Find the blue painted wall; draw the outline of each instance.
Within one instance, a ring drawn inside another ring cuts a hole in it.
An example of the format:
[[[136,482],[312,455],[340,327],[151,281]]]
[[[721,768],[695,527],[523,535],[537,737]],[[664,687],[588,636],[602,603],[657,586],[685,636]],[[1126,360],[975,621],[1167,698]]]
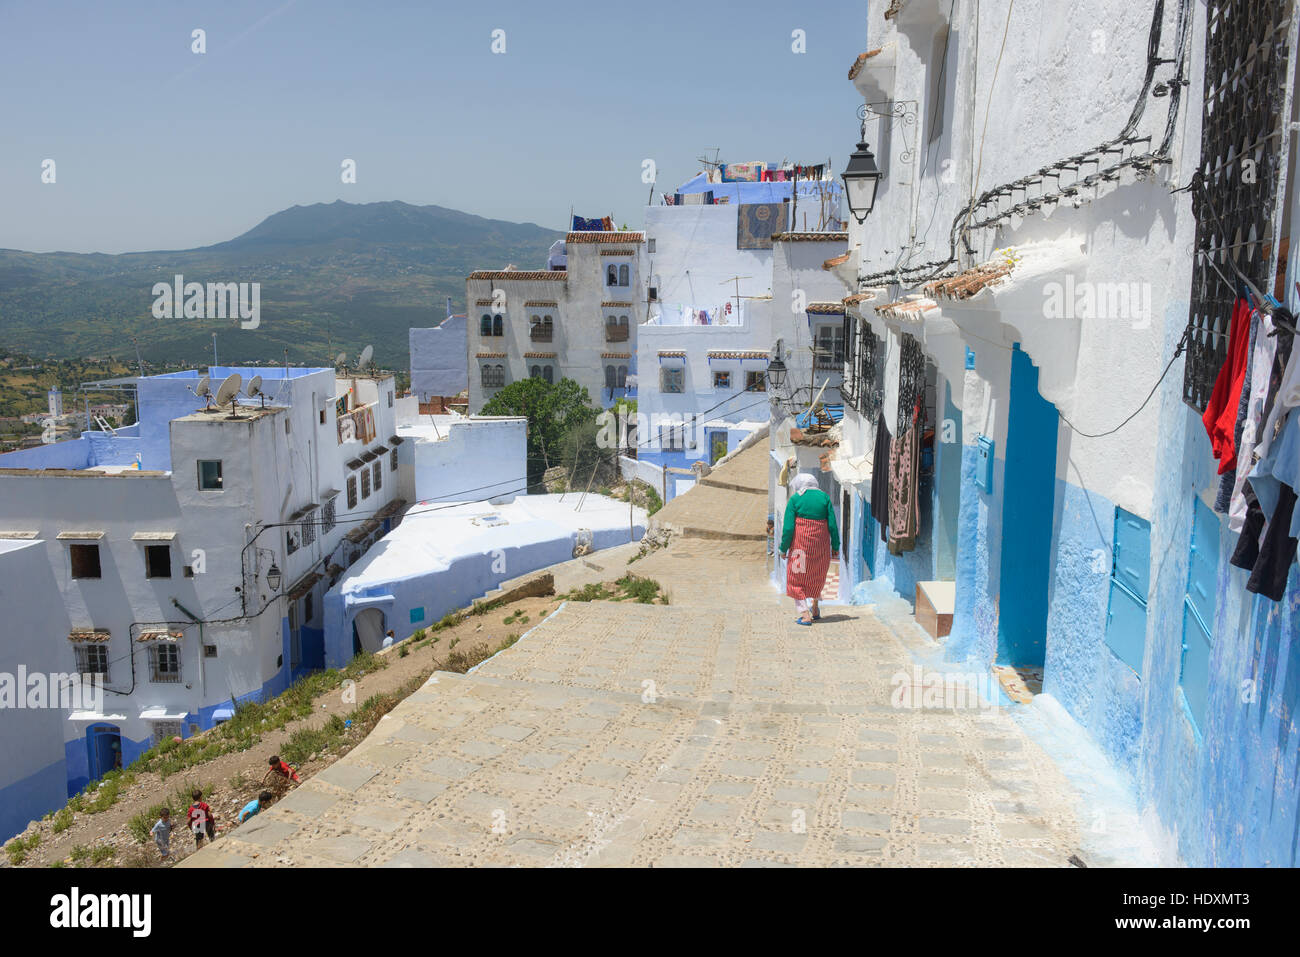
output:
[[[65,761],[60,760],[27,777],[0,789],[0,840],[5,840],[25,829],[29,822],[64,804],[67,798],[67,770]]]

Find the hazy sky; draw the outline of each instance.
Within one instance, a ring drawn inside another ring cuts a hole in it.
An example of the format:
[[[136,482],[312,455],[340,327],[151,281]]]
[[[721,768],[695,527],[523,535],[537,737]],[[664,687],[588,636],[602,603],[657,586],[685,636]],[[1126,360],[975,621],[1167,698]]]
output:
[[[865,41],[865,0],[817,0],[815,6],[768,0],[716,3],[555,0],[551,2],[291,0],[0,2],[0,248],[110,252],[197,247],[235,237],[274,212],[299,203],[394,200],[448,206],[480,215],[564,229],[570,211],[639,225],[650,188],[640,179],[644,158],[658,163],[658,190],[670,190],[698,170],[695,158],[718,147],[725,162],[755,159],[843,163],[856,142],[858,97],[845,75]],[[343,160],[356,160],[357,183],[339,180]],[[191,52],[195,28],[206,30],[206,54]],[[806,31],[806,54],[791,52],[795,29]],[[505,30],[505,54],[492,53],[493,30]],[[41,183],[44,160],[54,159],[56,183]]]

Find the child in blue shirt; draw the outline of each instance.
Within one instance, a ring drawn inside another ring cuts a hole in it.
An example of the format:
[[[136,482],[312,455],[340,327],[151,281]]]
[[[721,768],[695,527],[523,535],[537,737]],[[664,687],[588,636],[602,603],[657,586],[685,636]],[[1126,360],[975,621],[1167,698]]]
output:
[[[272,800],[273,794],[269,791],[261,791],[259,797],[247,803],[237,817],[237,822],[242,823],[248,818],[257,814],[261,810],[262,805]]]

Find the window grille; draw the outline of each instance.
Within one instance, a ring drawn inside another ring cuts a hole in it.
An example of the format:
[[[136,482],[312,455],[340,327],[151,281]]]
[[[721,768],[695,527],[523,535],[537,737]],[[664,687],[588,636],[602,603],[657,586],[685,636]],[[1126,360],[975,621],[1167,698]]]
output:
[[[176,683],[181,680],[181,666],[179,646],[174,642],[167,641],[153,642],[150,648],[151,682]]]
[[[1198,411],[1206,409],[1218,372],[1227,358],[1228,337],[1238,281],[1230,262],[1262,292],[1273,292],[1271,260],[1277,233],[1277,199],[1285,166],[1288,141],[1284,112],[1292,66],[1288,50],[1293,3],[1273,0],[1224,0],[1208,6],[1201,147],[1200,189],[1193,190],[1193,211],[1197,224],[1189,316],[1190,336],[1184,369],[1183,400]]]

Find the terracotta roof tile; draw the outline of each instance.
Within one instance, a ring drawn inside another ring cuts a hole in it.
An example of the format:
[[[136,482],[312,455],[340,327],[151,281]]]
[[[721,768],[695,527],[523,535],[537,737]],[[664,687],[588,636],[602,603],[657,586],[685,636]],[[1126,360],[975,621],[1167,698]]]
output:
[[[711,359],[769,359],[770,356],[768,352],[756,350],[745,350],[741,351],[709,351],[707,355]]]
[[[937,308],[937,303],[933,299],[922,297],[910,297],[879,305],[874,308],[878,315],[896,319],[912,321],[920,321],[923,317],[923,313]]]
[[[847,231],[824,232],[810,231],[789,231],[772,234],[772,242],[847,242],[848,236]]]
[[[844,304],[841,300],[831,302],[809,302],[805,311],[809,313],[818,314],[841,315],[844,313]]]
[[[525,308],[540,307],[549,307],[553,308],[558,307],[558,301],[543,301],[535,300],[533,301],[527,301],[523,304]]]
[[[823,270],[829,270],[847,262],[849,258],[849,253],[845,252],[844,254],[827,260],[823,263]]]
[[[946,277],[927,283],[924,287],[926,292],[937,299],[962,300],[971,298],[985,288],[998,284],[1012,273],[1013,264],[1005,260],[998,260],[973,267],[954,276]]]
[[[600,355],[603,358],[630,359],[630,353],[619,353],[607,352]]]
[[[602,308],[631,308],[634,304],[631,302],[609,301],[604,301],[600,304]]]
[[[568,272],[563,270],[551,271],[534,270],[530,271],[520,270],[479,270],[471,273],[467,278],[473,280],[558,281],[566,281]]]
[[[662,358],[665,357],[680,357],[684,358],[687,353],[683,350],[662,350],[658,352],[658,356]]]
[[[855,79],[868,59],[872,58],[878,55],[883,48],[877,48],[872,50],[864,52],[858,56],[848,72],[848,79],[853,80]]]
[[[565,240],[566,244],[571,243],[583,244],[602,243],[640,243],[644,241],[644,233],[637,231],[581,231],[568,233]]]
[[[507,358],[507,353],[501,352],[481,352],[476,354],[476,358]]]
[[[872,301],[876,298],[874,293],[862,292],[844,297],[843,302],[846,306],[859,304],[863,302]]]
[[[523,354],[525,358],[548,359],[552,359],[556,358],[557,354],[556,352],[527,352]]]

